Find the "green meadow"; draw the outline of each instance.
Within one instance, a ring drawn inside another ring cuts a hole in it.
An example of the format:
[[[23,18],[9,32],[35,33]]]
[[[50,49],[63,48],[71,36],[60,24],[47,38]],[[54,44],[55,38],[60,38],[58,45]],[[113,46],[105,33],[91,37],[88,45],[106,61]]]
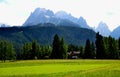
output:
[[[5,63],[0,62],[0,77],[120,77],[120,61],[118,60],[24,60],[22,61],[8,62],[8,61]]]

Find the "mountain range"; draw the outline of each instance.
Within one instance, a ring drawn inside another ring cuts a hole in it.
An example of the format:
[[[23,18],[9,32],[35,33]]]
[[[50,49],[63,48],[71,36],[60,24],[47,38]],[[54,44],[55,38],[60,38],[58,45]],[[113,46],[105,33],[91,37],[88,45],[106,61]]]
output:
[[[48,10],[44,8],[36,8],[30,15],[27,19],[23,25],[24,26],[31,26],[36,25],[40,23],[52,23],[56,25],[69,26],[78,27],[92,29],[89,25],[88,25],[86,21],[83,17],[77,18],[73,16],[72,15],[67,13],[64,11],[59,11],[55,13],[51,10]],[[114,32],[112,33],[109,29],[108,25],[106,23],[102,22],[100,22],[97,27],[98,28],[93,29],[95,32],[98,32],[102,35],[106,37],[110,36],[111,35],[116,38],[116,33],[114,36]],[[118,36],[120,37],[119,33]]]
[[[68,44],[83,45],[85,44],[87,38],[94,42],[95,40],[95,32],[99,32],[101,35],[105,36],[105,37],[110,35],[115,38],[118,39],[120,36],[120,27],[117,28],[111,32],[110,31],[107,24],[103,22],[101,22],[99,23],[97,28],[94,29],[94,32],[92,29],[87,23],[85,19],[83,17],[77,18],[73,17],[72,15],[67,13],[63,11],[60,11],[56,13],[52,12],[54,11],[43,9],[45,8],[38,8],[34,10],[34,12],[30,14],[30,15],[25,22],[21,27],[6,27],[6,25],[2,25],[2,27],[0,29],[0,40],[6,40],[11,41],[15,43],[15,46],[21,46],[23,43],[33,41],[31,40],[36,40],[42,45],[46,44],[50,44],[51,46],[52,40],[54,35],[57,34],[61,37],[65,37],[65,39],[67,43]]]
[[[67,13],[63,11],[58,11],[60,12],[54,13],[53,11],[45,9],[46,8],[38,8],[36,9],[35,9],[33,13],[30,14],[30,15],[23,25],[23,26],[27,26],[36,25],[40,23],[52,23],[56,25],[71,25],[72,26],[73,25],[77,27],[88,28],[90,28],[86,21],[83,17],[77,18],[73,17],[72,15]]]
[[[110,31],[107,24],[103,22],[101,22],[97,25],[99,26],[95,29],[94,30],[95,32],[99,32],[101,35],[106,37],[111,36],[116,39],[120,38],[120,26],[119,26],[112,31]]]

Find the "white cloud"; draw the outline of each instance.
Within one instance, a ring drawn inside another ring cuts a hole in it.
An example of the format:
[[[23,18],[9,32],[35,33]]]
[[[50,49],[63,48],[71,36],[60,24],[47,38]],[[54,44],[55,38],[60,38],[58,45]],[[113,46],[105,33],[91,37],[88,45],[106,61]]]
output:
[[[35,8],[39,7],[53,10],[55,12],[62,10],[67,11],[65,12],[70,13],[74,16],[78,18],[81,16],[83,16],[87,21],[90,26],[97,26],[100,21],[106,22],[109,26],[111,30],[112,30],[120,24],[119,19],[120,21],[120,11],[119,6],[120,8],[119,0],[23,0],[5,0],[0,3],[0,22],[7,23],[11,25],[22,25],[30,14],[30,13],[34,11]]]

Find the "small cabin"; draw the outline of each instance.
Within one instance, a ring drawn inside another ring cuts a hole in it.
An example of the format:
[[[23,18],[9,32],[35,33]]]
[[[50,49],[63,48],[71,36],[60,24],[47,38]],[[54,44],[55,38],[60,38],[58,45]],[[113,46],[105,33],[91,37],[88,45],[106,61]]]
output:
[[[78,59],[80,54],[80,51],[71,51],[69,52],[68,53],[68,58],[71,59]]]

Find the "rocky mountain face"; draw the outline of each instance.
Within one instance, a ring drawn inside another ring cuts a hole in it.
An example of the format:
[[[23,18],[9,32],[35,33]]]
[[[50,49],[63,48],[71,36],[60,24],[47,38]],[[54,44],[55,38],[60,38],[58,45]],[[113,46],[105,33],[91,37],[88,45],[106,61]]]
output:
[[[109,29],[107,24],[103,22],[101,22],[97,25],[99,26],[95,29],[95,31],[100,33],[101,35],[105,36],[109,36],[111,32]]]
[[[50,10],[47,10],[43,8],[36,8],[38,9],[34,9],[36,10],[32,13],[31,14],[28,18],[23,25],[23,26],[27,26],[36,25],[40,23],[52,23],[58,25],[64,25],[65,24],[66,25],[67,23],[68,26],[72,24],[75,26],[85,28],[90,28],[86,21],[83,17],[78,18],[80,19],[76,18],[70,14],[67,13],[63,11],[60,11],[54,14],[54,12]]]

